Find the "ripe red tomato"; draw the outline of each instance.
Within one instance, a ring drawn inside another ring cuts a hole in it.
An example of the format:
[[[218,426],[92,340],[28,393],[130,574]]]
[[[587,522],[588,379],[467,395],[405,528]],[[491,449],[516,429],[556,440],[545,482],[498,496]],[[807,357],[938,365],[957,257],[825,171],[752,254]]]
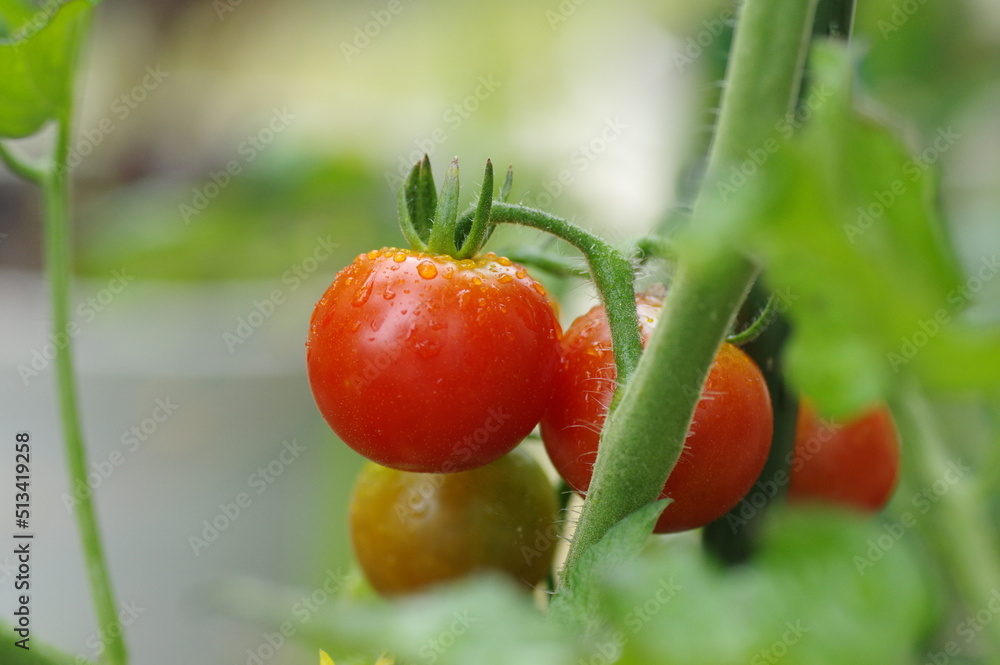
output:
[[[771,444],[773,424],[769,393],[759,369],[745,353],[731,344],[724,344],[717,354],[706,381],[684,449],[660,496],[674,499],[657,522],[656,533],[671,533],[699,527],[723,515],[749,491],[765,464]],[[583,493],[589,486],[602,428],[613,391],[616,374],[608,324],[603,306],[598,306],[572,323],[563,339],[563,361],[552,406],[541,422],[542,436],[553,464],[570,486]],[[637,295],[637,306],[644,344],[648,342],[662,309],[662,300],[655,292]]]
[[[800,405],[790,475],[788,498],[790,502],[816,501],[850,507],[869,513],[877,512],[888,502],[897,482],[900,452],[898,436],[890,413],[886,407],[880,406],[870,409],[854,420],[842,425],[820,419],[810,405],[804,399]]]
[[[492,254],[459,261],[447,255],[430,255],[393,248],[362,254],[338,274],[313,311],[307,345],[307,369],[312,392],[322,415],[341,439],[363,456],[385,466],[409,471],[453,472],[482,466],[504,455],[532,431],[549,403],[559,360],[560,327],[543,287],[515,263]]]
[[[371,585],[380,593],[389,595],[416,591],[426,586],[484,570],[498,570],[533,587],[548,573],[558,539],[556,493],[539,465],[524,451],[517,449],[487,466],[453,474],[428,474],[404,472],[366,463],[357,481],[350,505],[350,532],[355,555]]]

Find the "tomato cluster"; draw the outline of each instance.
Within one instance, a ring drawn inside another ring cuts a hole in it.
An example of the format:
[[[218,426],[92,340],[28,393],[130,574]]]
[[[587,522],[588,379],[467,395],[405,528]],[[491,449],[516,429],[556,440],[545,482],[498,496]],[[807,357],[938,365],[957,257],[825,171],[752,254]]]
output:
[[[587,493],[603,425],[617,383],[609,324],[602,305],[577,318],[563,336],[547,291],[520,266],[492,253],[461,260],[442,254],[389,248],[360,255],[337,275],[314,309],[307,344],[308,378],[320,412],[342,440],[371,461],[358,478],[351,505],[351,537],[357,557],[374,589],[386,594],[409,592],[479,569],[499,570],[533,587],[551,567],[558,514],[552,484],[536,462],[515,447],[538,425],[551,463],[572,489]],[[737,346],[722,344],[709,371],[682,452],[661,493],[672,500],[654,529],[662,534],[698,528],[726,514],[753,486],[768,458],[774,426],[768,388],[757,365]],[[898,447],[889,414],[882,408],[838,430],[823,429],[810,407],[802,406],[788,497],[794,501],[817,500],[876,511],[886,502],[895,483]],[[662,312],[662,288],[637,295],[636,302],[643,345],[648,342]]]

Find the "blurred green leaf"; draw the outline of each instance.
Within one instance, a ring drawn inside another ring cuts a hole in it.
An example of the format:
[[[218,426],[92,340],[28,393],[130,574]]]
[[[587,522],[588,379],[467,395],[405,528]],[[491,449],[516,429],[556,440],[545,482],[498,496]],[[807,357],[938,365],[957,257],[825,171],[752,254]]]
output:
[[[767,280],[778,293],[780,307],[789,313],[794,330],[787,357],[791,379],[829,415],[846,417],[887,396],[901,378],[911,372],[935,388],[986,388],[1000,384],[1000,331],[964,324],[961,314],[974,297],[976,280],[992,278],[1000,269],[995,257],[984,257],[979,276],[966,277],[959,268],[935,209],[936,186],[932,164],[959,138],[950,126],[941,127],[928,150],[914,156],[886,126],[854,110],[852,93],[853,67],[847,49],[824,43],[812,52],[812,90],[804,97],[811,120],[792,140],[778,140],[785,130],[779,123],[774,140],[742,163],[732,166],[731,177],[723,181],[710,205],[714,218],[725,221],[697,232],[704,243],[708,234],[741,242],[762,259]]]
[[[584,627],[588,636],[601,629],[603,622],[600,601],[595,584],[595,576],[610,566],[619,565],[636,557],[647,543],[657,520],[671,500],[662,499],[637,510],[615,525],[592,547],[585,551],[565,581],[563,590],[555,596],[550,606],[550,614],[554,619],[571,627]]]
[[[18,0],[3,0],[0,4],[0,20],[4,26],[0,45],[0,98],[5,99],[0,111],[0,137],[21,138],[35,133],[48,121],[61,115],[69,103],[79,41],[92,10],[92,3],[87,0],[70,0],[62,4],[48,3],[40,7]]]
[[[899,525],[898,537],[889,537],[886,528],[873,521],[844,513],[797,510],[775,514],[758,559],[746,566],[723,569],[715,566],[694,548],[672,547],[650,550],[637,562],[610,572],[604,586],[604,603],[617,630],[612,640],[623,647],[622,664],[744,665],[748,663],[786,662],[801,665],[881,665],[907,663],[928,623],[929,599],[917,561],[909,549],[906,529]]]

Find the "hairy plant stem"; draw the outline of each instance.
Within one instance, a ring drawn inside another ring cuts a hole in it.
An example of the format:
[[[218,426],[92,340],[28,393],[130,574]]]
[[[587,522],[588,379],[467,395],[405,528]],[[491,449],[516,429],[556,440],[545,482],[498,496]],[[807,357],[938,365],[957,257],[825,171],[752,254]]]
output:
[[[623,393],[606,421],[589,491],[562,575],[563,583],[583,552],[600,540],[610,527],[634,510],[656,499],[680,454],[708,369],[758,269],[750,260],[722,241],[709,251],[680,261],[677,276],[666,298],[660,322],[631,381],[624,384]],[[791,111],[797,98],[811,30],[816,0],[746,0],[736,30],[718,124],[709,155],[708,168],[692,213],[692,225],[704,218],[707,200],[729,166],[740,161],[774,134],[777,123]]]
[[[533,208],[499,202],[494,202],[491,212],[491,223],[511,223],[540,229],[569,242],[584,254],[594,282],[604,303],[612,335],[618,386],[627,383],[635,370],[642,351],[641,340],[637,318],[633,283],[634,279],[632,264],[615,248],[601,238],[557,217]]]

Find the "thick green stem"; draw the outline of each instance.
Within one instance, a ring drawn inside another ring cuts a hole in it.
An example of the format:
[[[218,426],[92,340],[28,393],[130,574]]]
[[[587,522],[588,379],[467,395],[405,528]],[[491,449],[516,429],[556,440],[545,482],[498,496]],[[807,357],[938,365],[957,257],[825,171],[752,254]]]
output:
[[[58,405],[70,477],[70,487],[86,485],[87,467],[84,443],[81,428],[72,357],[72,338],[65,334],[69,327],[72,250],[70,227],[68,173],[64,167],[69,151],[70,111],[67,107],[59,123],[54,162],[42,180],[45,236],[45,263],[50,286],[51,313],[53,330],[65,342],[57,345],[54,362],[58,395]],[[92,596],[100,629],[107,638],[106,661],[112,665],[124,665],[127,661],[125,645],[109,574],[105,560],[94,508],[90,493],[83,493],[75,505],[75,514],[79,529]]]
[[[756,273],[756,267],[742,254],[722,243],[693,260],[683,261],[667,296],[659,324],[636,373],[606,422],[590,488],[563,574],[563,580],[584,551],[603,537],[610,527],[637,508],[657,498],[681,451],[709,367]],[[799,89],[816,0],[746,0],[737,26],[716,134],[710,150],[708,168],[692,216],[692,225],[705,217],[706,201],[727,167],[740,161],[774,135],[778,123],[792,110]]]
[[[559,218],[539,210],[495,201],[492,208],[491,219],[493,223],[513,223],[543,230],[567,241],[584,254],[594,282],[605,306],[612,335],[618,385],[625,385],[634,372],[642,351],[642,346],[637,317],[633,282],[634,277],[632,264],[615,248],[601,238]]]
[[[963,465],[967,461],[948,457],[941,433],[932,408],[918,387],[907,385],[891,404],[908,456],[905,466],[909,489],[914,492],[925,492],[933,489],[936,502],[917,523],[927,542],[949,575],[968,612],[973,615],[992,606],[996,595],[1000,591],[1000,546],[986,506],[977,495],[974,478],[964,476],[972,471]],[[992,621],[986,627],[991,639],[991,656],[1000,655],[1000,622]],[[942,482],[948,483],[946,492],[936,491]]]

